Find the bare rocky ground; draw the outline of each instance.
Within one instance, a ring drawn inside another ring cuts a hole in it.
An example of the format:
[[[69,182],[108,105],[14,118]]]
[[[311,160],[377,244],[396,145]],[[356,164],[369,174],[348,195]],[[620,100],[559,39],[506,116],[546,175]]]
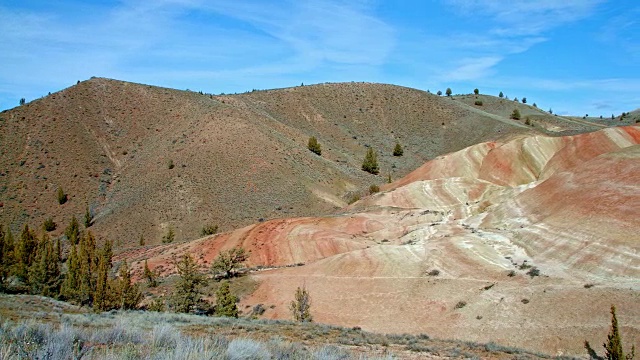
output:
[[[314,315],[318,321],[377,332],[427,333],[439,338],[498,343],[558,355],[581,355],[585,340],[598,344],[608,331],[608,309],[612,303],[619,308],[622,327],[628,343],[638,342],[640,331],[639,283],[640,269],[637,210],[640,205],[640,127],[622,127],[569,137],[523,136],[503,142],[483,143],[434,159],[403,178],[382,187],[382,191],[350,205],[341,213],[324,217],[277,219],[180,245],[170,245],[122,253],[140,273],[143,259],[164,276],[172,274],[171,258],[186,252],[194,254],[205,269],[220,251],[237,245],[251,251],[249,266],[267,267],[250,275],[259,285],[240,302],[248,308],[261,303],[269,307],[263,316],[274,319],[289,319],[288,303],[297,286],[306,285],[314,299]]]

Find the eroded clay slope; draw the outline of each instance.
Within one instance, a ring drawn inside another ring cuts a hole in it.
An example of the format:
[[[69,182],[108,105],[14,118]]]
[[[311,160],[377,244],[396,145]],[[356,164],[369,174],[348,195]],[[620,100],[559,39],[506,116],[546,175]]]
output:
[[[599,344],[608,332],[608,307],[616,303],[627,343],[640,340],[640,246],[638,210],[640,200],[640,129],[636,127],[606,129],[588,134],[562,138],[518,137],[503,143],[484,143],[435,159],[378,193],[353,204],[342,213],[330,217],[271,220],[228,233],[181,244],[122,254],[134,261],[134,268],[139,273],[144,259],[167,276],[175,270],[166,264],[171,257],[185,252],[194,253],[204,267],[222,250],[240,246],[252,252],[247,265],[277,268],[250,273],[260,284],[255,292],[241,301],[241,307],[264,304],[267,318],[290,318],[288,307],[296,287],[305,285],[313,297],[312,310],[315,320],[381,332],[423,332],[437,337],[499,343],[561,354],[582,354],[584,340]]]

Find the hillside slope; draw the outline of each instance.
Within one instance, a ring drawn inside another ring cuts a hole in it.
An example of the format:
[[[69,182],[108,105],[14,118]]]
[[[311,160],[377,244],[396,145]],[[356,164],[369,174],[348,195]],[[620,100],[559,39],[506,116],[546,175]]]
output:
[[[471,109],[460,102],[412,89],[388,85],[360,83],[325,84],[231,95],[214,96],[98,78],[93,79],[0,114],[0,223],[10,224],[16,232],[25,222],[37,227],[49,216],[59,225],[53,235],[59,235],[73,214],[81,219],[87,206],[94,215],[93,231],[119,245],[134,244],[143,235],[149,245],[159,243],[170,227],[175,230],[177,242],[198,238],[202,226],[217,224],[224,230],[271,218],[327,214],[345,205],[349,192],[363,191],[372,184],[382,184],[389,174],[395,179],[405,175],[433,157],[480,142],[534,131],[520,123]],[[368,146],[378,150],[381,174],[374,176],[359,170]],[[316,136],[323,147],[322,158],[308,151],[306,147],[309,136]],[[58,187],[70,195],[67,204],[58,205],[56,197]],[[405,149],[403,157],[392,157],[391,152],[396,142],[400,142]]]
[[[594,344],[604,339],[608,329],[608,308],[612,303],[618,307],[627,344],[640,340],[640,306],[637,300],[640,293],[640,242],[637,209],[640,203],[640,127],[622,127],[569,137],[520,136],[504,141],[481,143],[433,160],[375,194],[351,205],[344,213],[331,216],[273,220],[184,244],[132,250],[119,255],[132,261],[136,273],[140,275],[144,259],[164,277],[176,271],[168,264],[175,255],[192,252],[204,268],[209,265],[221,250],[239,246],[251,251],[248,266],[278,267],[250,274],[261,285],[241,302],[242,306],[265,304],[267,318],[289,318],[288,304],[297,286],[305,285],[313,297],[312,313],[317,321],[348,326],[358,326],[371,331],[425,333],[441,338],[495,342],[559,354],[582,354],[584,339]]]

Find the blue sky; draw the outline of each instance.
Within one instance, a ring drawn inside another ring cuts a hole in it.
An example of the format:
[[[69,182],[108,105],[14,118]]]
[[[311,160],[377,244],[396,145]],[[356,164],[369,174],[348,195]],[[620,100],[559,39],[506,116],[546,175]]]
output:
[[[24,1],[6,0],[0,3],[0,109],[13,108],[23,96],[29,101],[95,76],[210,93],[228,93],[327,82],[361,81],[397,84],[435,92],[451,87],[454,93],[471,93],[476,86],[483,93],[496,95],[502,90],[508,97],[527,97],[528,102],[561,114],[609,115],[640,108],[640,2],[633,0],[403,0],[300,1],[220,0]]]

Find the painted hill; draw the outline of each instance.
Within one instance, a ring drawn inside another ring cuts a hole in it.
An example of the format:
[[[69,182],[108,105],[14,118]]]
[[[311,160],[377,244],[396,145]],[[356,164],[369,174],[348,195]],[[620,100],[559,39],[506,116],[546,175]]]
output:
[[[313,315],[317,321],[387,333],[427,333],[436,337],[506,344],[557,354],[582,354],[584,340],[600,343],[608,331],[608,308],[612,303],[624,311],[622,328],[628,344],[640,340],[640,306],[637,300],[640,290],[640,242],[637,210],[640,205],[640,127],[630,126],[567,137],[516,136],[507,140],[481,143],[429,161],[405,177],[383,187],[383,191],[356,202],[343,213],[330,216],[277,219],[183,244],[134,249],[119,255],[134,261],[133,266],[139,274],[144,260],[165,277],[174,272],[170,259],[185,252],[193,254],[205,268],[221,250],[239,246],[251,251],[248,265],[270,269],[250,273],[259,286],[242,300],[243,307],[264,304],[267,318],[289,318],[288,304],[297,286],[306,285],[313,297]]]
[[[87,206],[94,216],[93,232],[120,245],[135,244],[142,235],[148,244],[158,244],[170,227],[175,230],[177,242],[198,238],[203,226],[215,224],[226,230],[254,223],[260,219],[327,214],[345,205],[350,195],[384,182],[389,174],[397,180],[430,159],[477,143],[537,131],[531,127],[490,112],[491,105],[480,110],[452,98],[439,97],[422,91],[390,85],[359,83],[325,84],[231,95],[216,96],[149,86],[99,78],[92,79],[0,114],[0,223],[9,224],[16,230],[25,223],[37,226],[50,216],[59,225],[53,235],[59,235],[74,214],[81,220]],[[367,147],[377,149],[382,173],[376,177],[359,170]],[[322,158],[308,151],[305,147],[310,136],[317,137],[323,149]],[[60,187],[70,196],[67,204],[59,205],[55,195]],[[393,157],[391,153],[396,141],[404,147],[404,157]],[[567,122],[568,129],[576,125]]]

